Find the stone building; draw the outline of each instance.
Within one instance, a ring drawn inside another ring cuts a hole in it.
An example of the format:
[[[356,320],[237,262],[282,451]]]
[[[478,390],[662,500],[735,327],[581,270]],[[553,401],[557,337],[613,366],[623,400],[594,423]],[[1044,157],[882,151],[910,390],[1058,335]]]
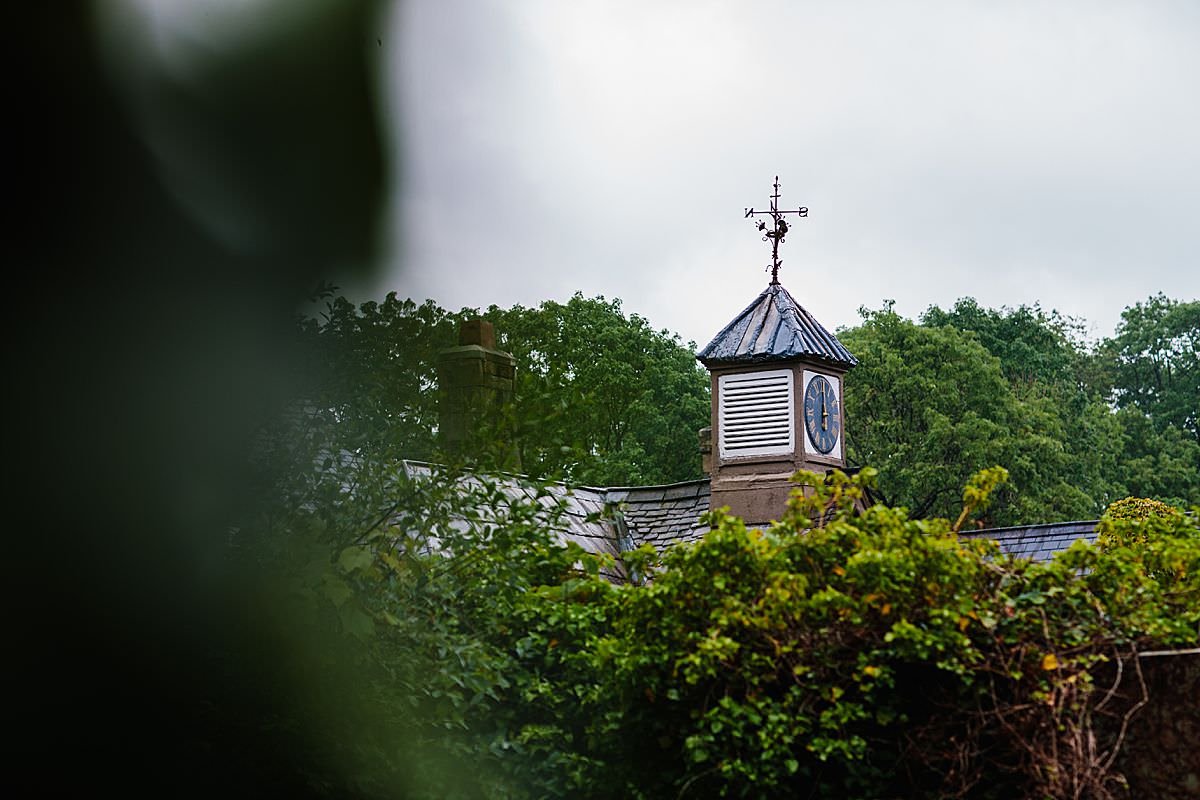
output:
[[[708,530],[699,517],[710,509],[726,506],[750,525],[762,526],[782,516],[796,470],[824,471],[847,468],[843,434],[854,423],[844,415],[844,382],[852,379],[857,359],[775,279],[696,355],[710,372],[712,384],[711,427],[700,433],[705,478],[663,486],[598,487],[553,485],[534,488],[516,472],[499,478],[504,491],[515,500],[546,492],[563,504],[556,534],[593,552],[610,554],[616,564],[609,578],[628,580],[620,555],[647,543],[660,550],[677,544],[698,541]],[[516,365],[511,355],[497,350],[491,323],[476,320],[462,327],[459,345],[444,352],[439,374],[442,381],[442,425],[453,442],[469,442],[473,425],[494,424],[495,409],[512,391]],[[973,531],[962,535],[995,539],[1004,553],[1044,560],[1079,539],[1095,540],[1095,520]],[[430,470],[429,465],[409,461],[405,467],[414,478]]]

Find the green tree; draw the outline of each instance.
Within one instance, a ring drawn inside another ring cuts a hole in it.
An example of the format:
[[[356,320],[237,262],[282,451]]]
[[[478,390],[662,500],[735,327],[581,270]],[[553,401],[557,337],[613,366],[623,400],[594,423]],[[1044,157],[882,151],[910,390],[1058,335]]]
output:
[[[678,336],[651,328],[647,320],[635,314],[624,315],[619,299],[585,298],[578,293],[565,304],[548,301],[535,308],[488,309],[485,316],[496,325],[501,347],[513,353],[518,363],[517,417],[525,421],[519,441],[524,465],[536,474],[561,476],[591,485],[629,485],[675,482],[699,477],[698,430],[708,424],[710,403],[708,375],[694,360],[695,343],[682,344]]]
[[[356,306],[341,296],[330,297],[320,315],[299,320],[305,356],[303,383],[311,394],[304,400],[305,410],[331,422],[342,423],[341,445],[356,454],[368,450],[379,458],[407,458],[427,460],[435,456],[438,414],[436,384],[437,352],[456,343],[457,317],[428,300],[420,305],[389,293],[382,303],[366,302]]]
[[[1114,338],[1104,341],[1102,349],[1112,373],[1112,384],[1117,404],[1124,408],[1138,408],[1151,419],[1159,431],[1173,425],[1200,443],[1200,440],[1200,301],[1182,302],[1171,299],[1160,293],[1123,310]]]
[[[883,495],[908,505],[916,512],[950,513],[943,503],[961,475],[991,458],[1012,468],[1013,479],[994,515],[993,522],[1042,522],[1055,519],[1096,517],[1109,502],[1131,493],[1183,504],[1200,499],[1200,449],[1190,426],[1197,406],[1196,304],[1179,303],[1160,296],[1127,309],[1117,337],[1092,348],[1081,339],[1079,322],[1036,307],[987,309],[971,298],[960,299],[950,310],[930,306],[919,326],[901,328],[872,319],[846,336],[879,340],[855,347],[881,346],[882,351],[865,350],[863,364],[847,383],[850,423],[848,441],[851,457],[880,465]],[[938,447],[937,432],[949,429],[958,441],[970,443],[970,411],[994,424],[993,441],[976,449],[957,476],[947,469],[957,456],[952,447]],[[920,331],[942,328],[977,340],[996,361],[1008,385],[1005,393],[950,341]],[[939,407],[950,420],[964,423],[958,431],[948,423],[925,427],[904,417],[906,404],[935,419]],[[909,391],[914,380],[943,388],[915,405]],[[944,371],[935,350],[945,346],[953,368]],[[939,342],[931,347],[917,346],[912,336]],[[943,506],[926,502],[932,491],[939,491]],[[892,438],[873,438],[886,430]],[[853,404],[871,400],[859,410]],[[1122,406],[1115,414],[1112,399]]]
[[[847,429],[847,454],[852,463],[873,465],[880,470],[879,491],[885,504],[907,506],[916,517],[937,514],[947,515],[966,476],[980,465],[996,462],[1001,450],[999,441],[1011,415],[1012,399],[996,361],[979,343],[948,328],[926,329],[898,316],[889,305],[879,311],[863,311],[863,325],[838,333],[842,341],[859,358],[859,365],[846,381]]]
[[[1200,504],[1200,444],[1182,429],[1172,424],[1159,428],[1149,416],[1137,408],[1127,407],[1120,410],[1112,416],[1119,426],[1122,448],[1116,470],[1115,482],[1122,486],[1124,494],[1157,499],[1172,504],[1182,506]]]
[[[932,305],[921,317],[923,326],[949,326],[975,336],[997,359],[1014,395],[1023,409],[1022,415],[1042,418],[1057,445],[1038,455],[1047,461],[1039,465],[1042,485],[1053,482],[1059,486],[1059,497],[1043,493],[1045,505],[1040,522],[1066,516],[1095,516],[1109,502],[1121,495],[1124,487],[1120,467],[1125,439],[1119,419],[1114,418],[1107,402],[1108,391],[1102,368],[1082,337],[1083,323],[1052,310],[1048,315],[1038,305],[996,309],[982,308],[974,298],[960,298],[948,312]],[[1038,508],[1030,505],[1028,522],[1037,521]]]
[[[677,336],[652,329],[643,317],[623,314],[620,301],[576,295],[566,303],[547,302],[537,307],[489,308],[482,316],[496,325],[499,346],[517,358],[517,385],[512,409],[524,471],[533,475],[601,485],[664,483],[700,477],[696,433],[708,423],[709,405],[707,375],[694,360],[694,344],[684,345]],[[330,299],[320,316],[302,321],[302,333],[308,340],[310,384],[318,387],[308,402],[310,410],[333,421],[355,421],[341,438],[342,449],[383,459],[444,459],[438,449],[436,364],[439,350],[455,345],[458,324],[481,313],[469,308],[451,314],[429,300],[420,305],[389,294],[382,303],[368,302],[356,307],[342,297]]]
[[[1012,475],[1011,485],[1001,492],[989,521],[998,525],[1097,515],[1108,497],[1094,498],[1078,486],[1064,442],[1063,424],[1051,399],[1034,392],[1024,403],[1015,395],[999,361],[970,333],[948,326],[921,326],[900,317],[888,306],[877,312],[864,311],[864,324],[838,334],[861,362],[846,381],[847,453],[852,463],[873,465],[879,469],[879,490],[886,504],[906,506],[915,517],[953,515],[959,488],[973,472],[995,462],[1007,465]]]
[[[1053,311],[1047,314],[1038,305],[996,309],[983,308],[974,297],[960,298],[948,311],[932,305],[920,318],[921,325],[932,327],[947,326],[974,333],[986,349],[1000,360],[1002,371],[1020,397],[1058,387],[1077,388],[1087,359],[1081,339],[1082,323]]]

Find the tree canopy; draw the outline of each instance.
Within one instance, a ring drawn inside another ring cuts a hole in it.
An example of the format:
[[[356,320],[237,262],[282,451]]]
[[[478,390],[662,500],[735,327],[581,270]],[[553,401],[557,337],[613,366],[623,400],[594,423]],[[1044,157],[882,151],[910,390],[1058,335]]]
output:
[[[1011,474],[986,523],[1011,524],[1097,517],[1108,503],[1131,494],[1182,504],[1200,502],[1200,446],[1196,426],[1199,387],[1200,304],[1178,302],[1158,295],[1127,307],[1114,337],[1091,345],[1082,337],[1083,323],[1037,307],[991,309],[967,297],[946,310],[932,305],[917,322],[902,318],[889,307],[864,312],[861,325],[838,333],[861,363],[846,379],[847,454],[852,463],[879,468],[879,493],[888,503],[906,506],[914,516],[952,515],[958,488],[971,473],[990,464],[1004,464]],[[429,301],[420,305],[394,296],[356,306],[342,298],[330,298],[322,315],[303,322],[310,370],[320,376],[310,405],[347,433],[338,448],[390,458],[443,459],[438,451],[436,367],[438,350],[455,344],[459,322],[479,315],[495,324],[499,346],[517,358],[517,383],[512,412],[524,472],[594,485],[641,485],[699,478],[696,432],[709,420],[708,380],[693,358],[695,346],[622,310],[620,301],[576,295],[566,302],[449,312]]]
[[[301,324],[312,356],[307,366],[319,388],[312,404],[355,432],[350,448],[359,453],[364,447],[381,456],[427,460],[438,458],[436,369],[438,351],[455,344],[460,322],[480,316],[496,325],[499,347],[517,358],[516,389],[511,412],[517,423],[517,441],[524,472],[602,486],[665,483],[700,477],[697,433],[710,418],[706,372],[694,361],[694,344],[683,344],[676,335],[654,330],[643,317],[623,313],[620,301],[574,295],[566,304],[548,301],[533,309],[520,306],[448,312],[430,301],[419,305],[391,294],[381,303],[370,302],[355,306],[340,296],[329,301],[320,317],[309,318]]]
[[[958,499],[958,489],[978,464],[1007,463],[1013,443],[1008,434],[1017,419],[1017,407],[997,361],[978,341],[950,328],[921,326],[904,319],[887,307],[879,312],[867,312],[862,327],[839,334],[842,341],[861,362],[845,381],[847,416],[846,436],[849,457],[858,463],[872,465],[881,471],[880,491],[885,502],[909,506],[914,516],[947,515]]]
[[[853,462],[879,467],[881,496],[918,514],[949,514],[956,487],[973,471],[993,462],[1006,465],[1013,476],[987,521],[996,525],[1097,517],[1109,502],[1131,494],[1183,504],[1200,502],[1200,447],[1193,446],[1197,397],[1196,342],[1200,332],[1195,303],[1178,303],[1159,296],[1127,308],[1115,337],[1090,346],[1081,336],[1082,323],[1036,307],[989,309],[966,297],[947,310],[932,306],[916,323],[897,316],[888,305],[878,311],[863,311],[863,324],[838,334],[862,362],[846,380],[848,455]]]
[[[675,482],[701,476],[697,434],[709,421],[709,387],[707,373],[694,361],[695,343],[683,344],[676,335],[652,329],[647,320],[635,314],[624,315],[620,300],[589,299],[577,294],[564,304],[548,301],[537,307],[489,308],[483,316],[496,325],[500,346],[515,355],[518,365],[516,412],[521,421],[520,443],[524,465],[538,475],[557,475],[591,485],[631,485]]]
[[[758,531],[716,511],[705,539],[658,554],[647,548],[620,554],[627,573],[653,577],[640,585],[614,585],[600,575],[612,560],[557,540],[560,509],[545,485],[433,465],[421,476],[396,467],[395,457],[437,453],[432,364],[464,315],[391,297],[376,306],[332,301],[324,318],[303,324],[318,375],[300,416],[312,435],[278,437],[289,449],[270,504],[236,531],[237,552],[271,579],[238,602],[261,610],[247,625],[248,664],[268,648],[289,654],[271,696],[217,698],[215,711],[303,756],[305,778],[320,794],[428,797],[693,796],[1117,797],[1122,783],[1121,747],[1134,714],[1148,697],[1138,651],[1196,647],[1200,543],[1196,518],[1157,505],[1155,514],[1106,514],[1097,547],[1079,543],[1046,564],[1004,558],[993,545],[956,535],[973,524],[1091,515],[1136,485],[1155,486],[1159,497],[1197,491],[1197,444],[1187,431],[1121,397],[1106,343],[1089,348],[1036,309],[994,311],[966,302],[913,323],[886,306],[841,335],[862,362],[846,381],[849,454],[879,464],[855,476],[806,474],[780,522]],[[618,302],[577,297],[566,303],[485,312],[526,369],[518,393],[526,458],[543,473],[613,483],[671,475],[707,415],[704,377],[678,340],[622,313]],[[875,477],[886,501],[860,514],[853,509]],[[666,413],[678,392],[692,399],[700,421]],[[1160,772],[1180,758],[1167,752],[1142,771]]]
[[[1150,418],[1159,431],[1174,427],[1200,442],[1200,301],[1182,302],[1169,299],[1160,293],[1125,309],[1114,337],[1103,344],[1101,351],[1111,372],[1116,401],[1122,408],[1136,408]]]

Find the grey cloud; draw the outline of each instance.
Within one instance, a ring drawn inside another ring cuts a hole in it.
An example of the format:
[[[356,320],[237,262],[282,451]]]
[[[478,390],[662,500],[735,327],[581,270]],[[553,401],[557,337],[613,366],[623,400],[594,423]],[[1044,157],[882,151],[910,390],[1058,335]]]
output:
[[[1197,15],[1185,5],[873,3],[660,3],[445,2],[410,4],[395,18],[400,47],[386,80],[402,133],[404,194],[396,200],[391,223],[405,226],[380,289],[433,297],[446,306],[531,303],[580,291],[623,297],[627,308],[702,344],[764,285],[765,246],[742,217],[742,207],[765,204],[772,176],[781,175],[785,204],[808,205],[812,213],[786,244],[784,282],[828,327],[855,323],[857,307],[892,298],[906,315],[971,294],[990,305],[1032,303],[1086,317],[1101,335],[1111,332],[1122,307],[1159,290],[1183,299],[1200,295],[1199,240],[1191,220],[1200,209],[1200,94],[1190,85],[1200,70]]]

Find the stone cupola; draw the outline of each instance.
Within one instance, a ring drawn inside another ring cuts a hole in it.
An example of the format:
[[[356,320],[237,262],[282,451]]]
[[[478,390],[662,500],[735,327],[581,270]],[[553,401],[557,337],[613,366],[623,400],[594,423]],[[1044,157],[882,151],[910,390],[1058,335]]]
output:
[[[775,280],[696,356],[712,374],[711,508],[727,507],[750,524],[760,525],[779,518],[785,509],[793,472],[802,469],[818,471],[845,467],[843,396],[843,378],[858,360]]]

